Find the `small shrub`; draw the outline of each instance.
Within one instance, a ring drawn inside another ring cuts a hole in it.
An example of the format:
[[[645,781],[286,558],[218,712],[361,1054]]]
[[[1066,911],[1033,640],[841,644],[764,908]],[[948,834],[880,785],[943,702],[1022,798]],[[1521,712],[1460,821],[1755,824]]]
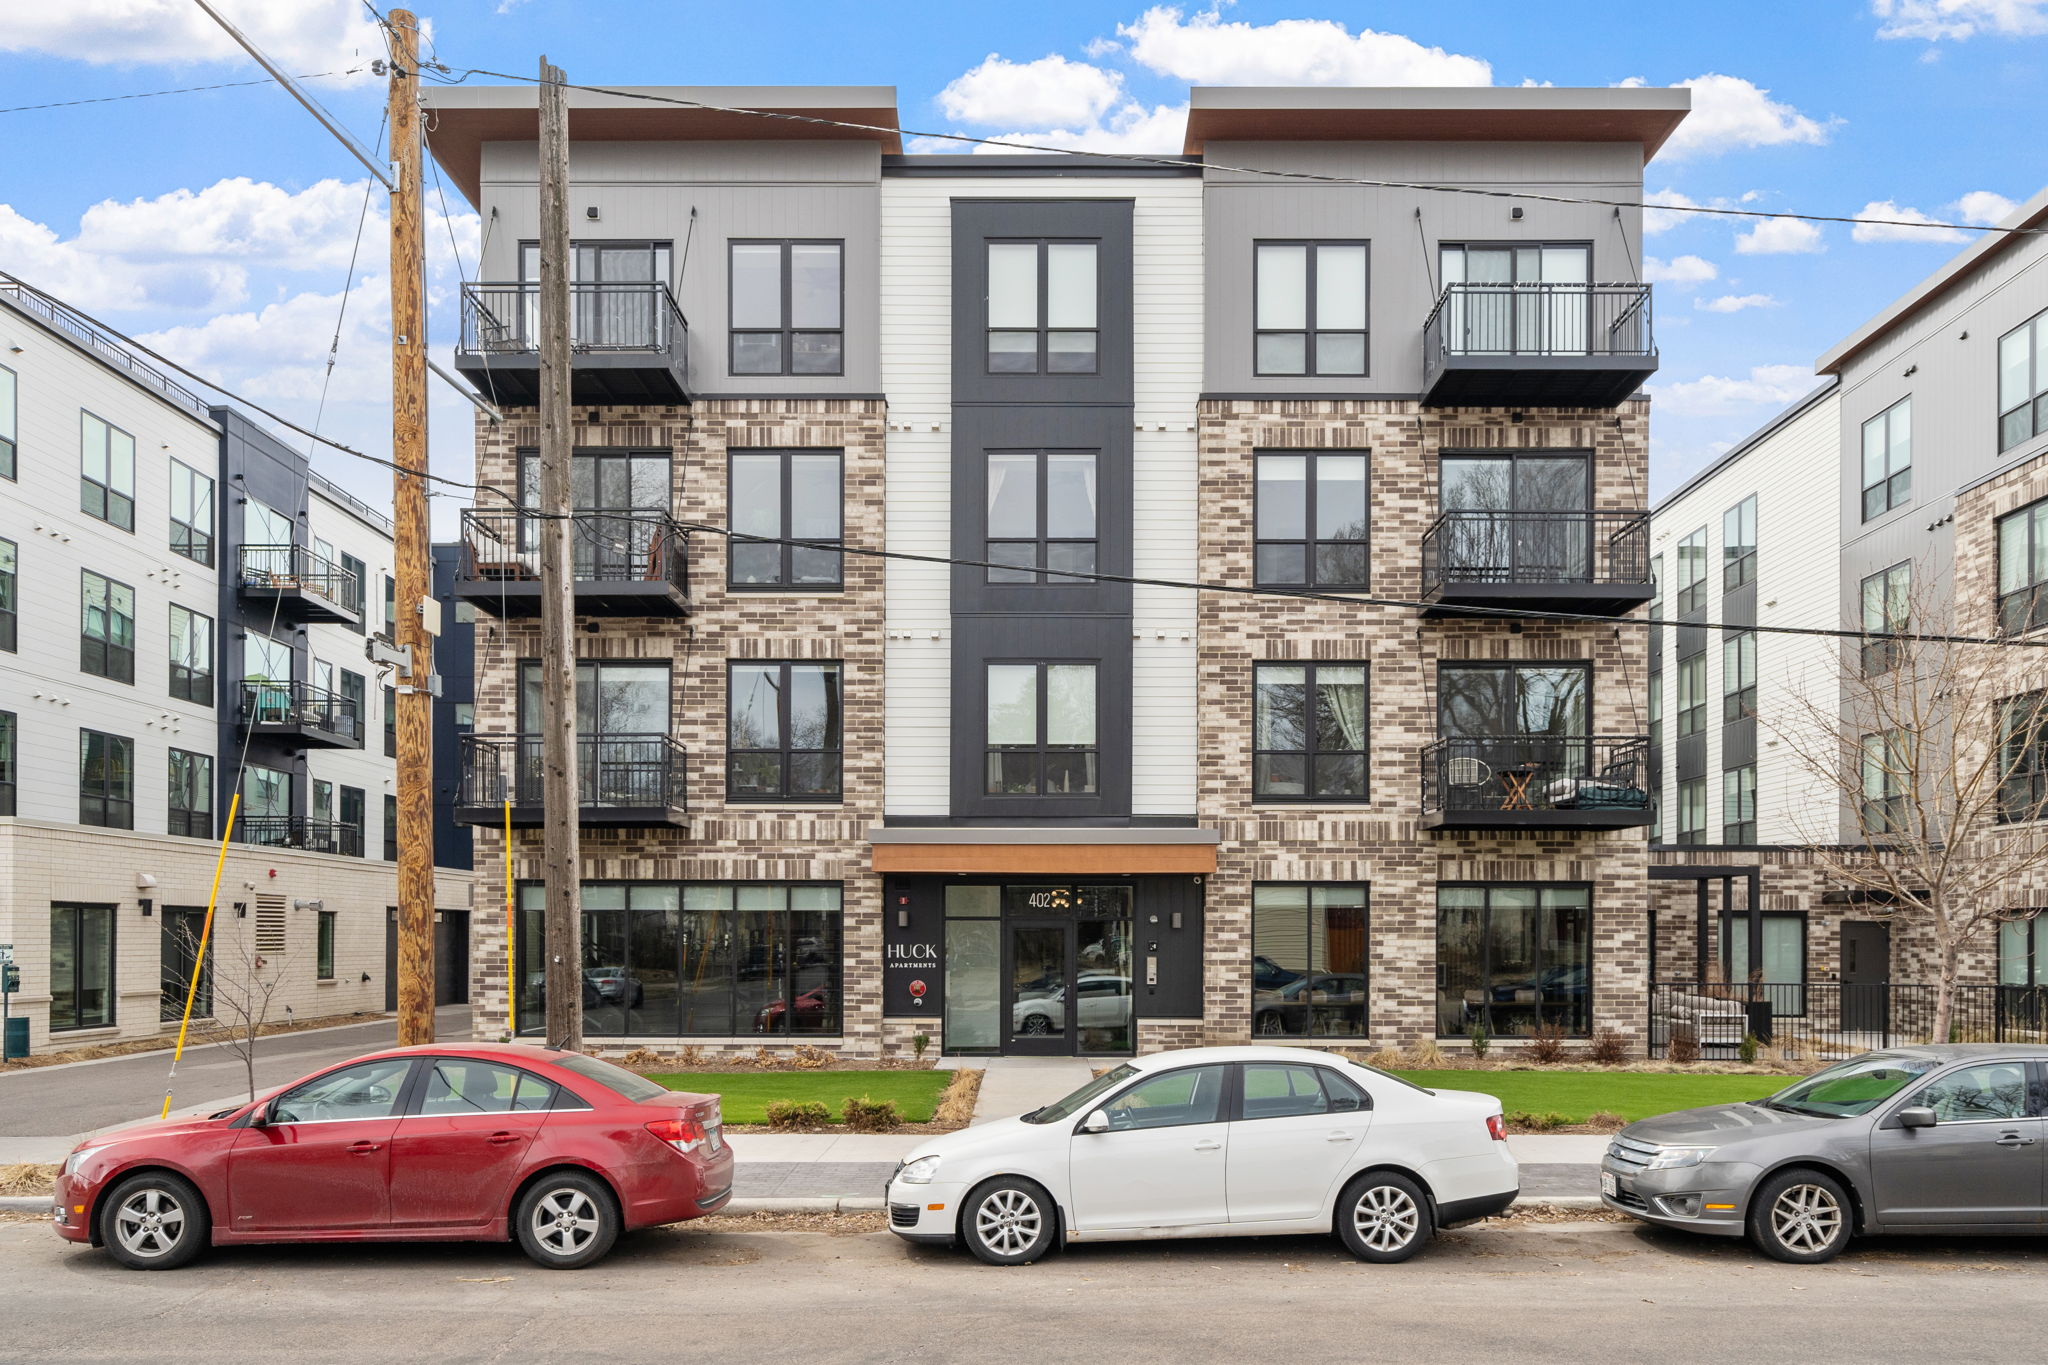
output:
[[[762,1070],[777,1071],[788,1069],[791,1063],[788,1055],[763,1046],[757,1048],[750,1060],[752,1065]]]
[[[775,1100],[765,1106],[768,1125],[772,1131],[802,1131],[825,1126],[830,1122],[831,1115],[828,1106],[817,1101]]]
[[[1599,1133],[1614,1133],[1626,1126],[1628,1121],[1621,1116],[1609,1111],[1597,1111],[1588,1116],[1585,1126]]]
[[[930,1036],[921,1032],[911,1037],[910,1042],[915,1060],[921,1062],[931,1042]]]
[[[1623,1035],[1611,1029],[1601,1029],[1593,1035],[1588,1051],[1588,1057],[1591,1062],[1601,1065],[1620,1065],[1628,1061],[1628,1044]]]
[[[658,1053],[646,1047],[636,1047],[618,1059],[618,1064],[629,1070],[638,1071],[652,1071],[661,1069],[665,1059]]]
[[[883,1133],[893,1131],[900,1123],[900,1116],[893,1100],[875,1101],[867,1096],[848,1099],[843,1104],[842,1118],[848,1129],[857,1133]]]
[[[1437,1041],[1430,1037],[1415,1045],[1409,1052],[1408,1056],[1412,1060],[1414,1069],[1425,1070],[1442,1069],[1446,1061],[1446,1057]]]
[[[1532,1035],[1525,1052],[1529,1060],[1541,1065],[1555,1065],[1565,1060],[1565,1030],[1562,1024],[1552,1022],[1539,1026]]]
[[[837,1062],[836,1055],[825,1049],[807,1043],[798,1045],[788,1057],[791,1068],[798,1070],[816,1070],[829,1068]]]
[[[1509,1127],[1525,1132],[1550,1132],[1569,1126],[1571,1120],[1565,1115],[1555,1111],[1534,1112],[1517,1110],[1506,1113],[1503,1119]]]
[[[1406,1059],[1398,1049],[1382,1048],[1369,1055],[1365,1060],[1365,1065],[1384,1071],[1398,1070],[1404,1067]]]
[[[1757,1061],[1760,1044],[1758,1039],[1752,1034],[1746,1031],[1740,1043],[1738,1053],[1740,1061],[1747,1066],[1753,1064]]]
[[[679,1069],[687,1071],[699,1069],[705,1064],[707,1057],[705,1049],[700,1046],[692,1045],[682,1048],[676,1058]]]
[[[1487,1055],[1491,1041],[1483,1021],[1475,1020],[1469,1027],[1467,1035],[1475,1058],[1483,1060]]]
[[[1698,1062],[1701,1058],[1701,1051],[1696,1032],[1691,1025],[1681,1024],[1673,1028],[1667,1050],[1668,1059],[1674,1063],[1684,1065]]]

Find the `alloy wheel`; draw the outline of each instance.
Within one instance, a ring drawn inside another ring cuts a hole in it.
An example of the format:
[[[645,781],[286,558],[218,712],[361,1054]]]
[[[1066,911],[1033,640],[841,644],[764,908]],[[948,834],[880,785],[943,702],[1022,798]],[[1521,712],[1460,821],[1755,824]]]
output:
[[[1823,1252],[1833,1245],[1843,1225],[1843,1210],[1832,1192],[1816,1184],[1802,1183],[1789,1186],[1778,1195],[1770,1210],[1770,1223],[1773,1234],[1781,1244],[1791,1251],[1806,1254]]]
[[[588,1193],[572,1187],[563,1187],[549,1192],[536,1201],[531,1218],[531,1227],[536,1242],[551,1255],[567,1258],[583,1250],[597,1234],[599,1227],[599,1213]]]
[[[172,1193],[161,1188],[152,1187],[138,1190],[121,1203],[114,1216],[114,1231],[123,1248],[136,1258],[145,1260],[161,1258],[176,1249],[185,1233],[186,1212],[180,1200]]]
[[[1404,1247],[1416,1236],[1420,1223],[1420,1212],[1412,1198],[1402,1189],[1388,1185],[1375,1185],[1363,1191],[1354,1206],[1353,1222],[1360,1240],[1368,1247],[1377,1252],[1394,1252]]]
[[[976,1212],[976,1234],[985,1246],[1002,1255],[1019,1255],[1037,1242],[1042,1228],[1042,1215],[1038,1204],[1021,1190],[999,1188],[982,1201]]]

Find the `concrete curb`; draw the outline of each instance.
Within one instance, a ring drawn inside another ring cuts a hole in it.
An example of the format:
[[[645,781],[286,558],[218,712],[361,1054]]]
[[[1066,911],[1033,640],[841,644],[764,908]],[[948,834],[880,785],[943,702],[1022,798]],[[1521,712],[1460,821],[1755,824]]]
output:
[[[53,1201],[51,1196],[0,1196],[0,1211],[48,1214],[52,1207]]]

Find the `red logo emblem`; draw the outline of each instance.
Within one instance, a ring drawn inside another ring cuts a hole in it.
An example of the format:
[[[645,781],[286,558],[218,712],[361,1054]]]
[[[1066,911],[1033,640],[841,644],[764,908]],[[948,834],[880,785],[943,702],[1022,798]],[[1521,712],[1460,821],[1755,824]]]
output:
[[[912,997],[920,999],[927,993],[927,984],[920,978],[909,983],[908,990]]]

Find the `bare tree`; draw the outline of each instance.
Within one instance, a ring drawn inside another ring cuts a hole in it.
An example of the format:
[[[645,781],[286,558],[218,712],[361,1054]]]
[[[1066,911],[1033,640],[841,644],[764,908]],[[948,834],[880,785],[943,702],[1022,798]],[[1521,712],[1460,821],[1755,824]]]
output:
[[[1838,801],[1816,803],[1793,820],[1819,867],[1832,882],[1861,894],[1873,910],[1925,927],[1937,975],[1932,1040],[1949,1038],[1963,955],[1995,938],[1997,923],[2024,914],[2048,860],[2048,830],[2036,823],[2048,815],[2048,651],[2019,643],[1962,643],[1947,604],[1925,588],[1891,582],[1865,589],[1863,639],[1843,649],[1839,667],[1810,691],[1794,687],[1782,708],[1767,708],[1758,723],[1792,751],[1801,767]],[[1916,586],[1936,576],[1914,572]]]
[[[202,968],[201,996],[210,996],[210,1007],[202,1014],[196,1005],[192,1028],[201,1041],[217,1045],[242,1061],[250,1100],[256,1097],[254,1070],[260,1041],[273,1016],[278,997],[298,956],[290,952],[263,953],[257,950],[253,934],[215,934],[208,945],[208,961]],[[188,962],[199,961],[197,937],[181,927]],[[288,1004],[281,1013],[292,1014]]]

